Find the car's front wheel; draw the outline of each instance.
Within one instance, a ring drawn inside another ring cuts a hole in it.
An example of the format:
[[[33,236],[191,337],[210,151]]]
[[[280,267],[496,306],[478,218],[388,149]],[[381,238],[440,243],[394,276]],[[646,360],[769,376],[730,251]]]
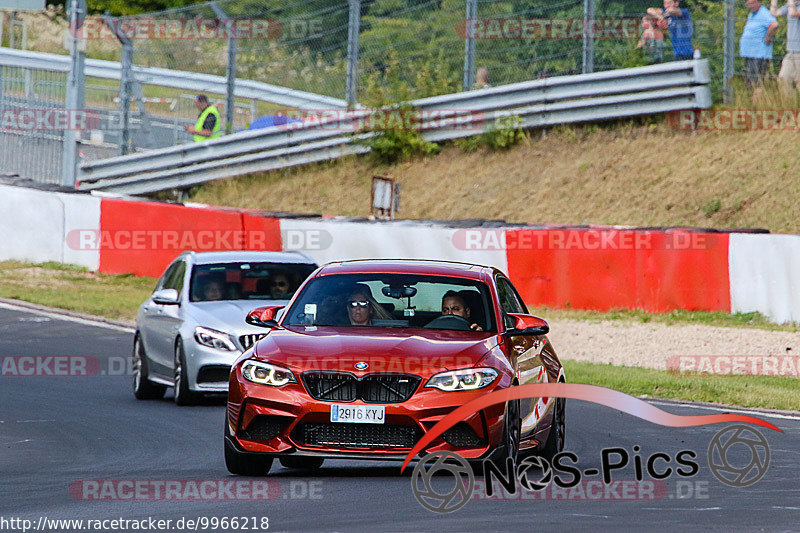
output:
[[[272,465],[273,459],[272,457],[255,456],[250,454],[245,454],[236,450],[227,438],[225,440],[225,452],[224,450],[226,468],[231,474],[243,476],[263,476],[267,475]],[[226,437],[230,436],[227,421],[225,422],[225,433]]]
[[[134,395],[138,400],[158,399],[164,396],[166,387],[162,385],[154,383],[149,379],[149,373],[146,353],[139,333],[135,334],[132,358],[133,382],[133,389]]]
[[[563,398],[554,398],[555,403],[553,417],[547,439],[541,451],[541,455],[550,460],[564,449],[566,428],[565,419],[565,406],[566,400]]]
[[[198,395],[190,390],[188,380],[186,361],[182,340],[179,338],[176,342],[175,348],[174,367],[174,400],[177,405],[190,405],[196,402]]]

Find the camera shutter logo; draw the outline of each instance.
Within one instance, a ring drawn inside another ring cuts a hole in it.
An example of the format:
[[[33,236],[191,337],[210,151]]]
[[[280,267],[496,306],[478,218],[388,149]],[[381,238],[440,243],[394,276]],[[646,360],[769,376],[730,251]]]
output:
[[[758,431],[747,425],[732,425],[720,431],[712,438],[708,451],[708,462],[714,476],[724,484],[734,487],[747,487],[759,481],[767,472],[770,461],[770,450],[766,438]]]
[[[471,497],[474,490],[474,474],[470,465],[464,458],[452,452],[444,451],[431,453],[420,459],[414,468],[411,478],[412,490],[417,501],[424,507],[432,512],[443,513],[453,512],[465,505]],[[452,489],[444,493],[436,491],[434,487],[434,475],[442,471],[453,475],[437,477],[449,487],[452,480]],[[446,478],[451,476],[451,480],[446,480]]]
[[[519,482],[522,487],[529,491],[540,491],[545,489],[552,482],[553,476],[552,466],[548,460],[540,456],[530,456],[523,459],[519,464],[516,471]],[[534,480],[529,477],[530,470],[537,471],[541,471],[541,475],[539,476],[538,480]]]

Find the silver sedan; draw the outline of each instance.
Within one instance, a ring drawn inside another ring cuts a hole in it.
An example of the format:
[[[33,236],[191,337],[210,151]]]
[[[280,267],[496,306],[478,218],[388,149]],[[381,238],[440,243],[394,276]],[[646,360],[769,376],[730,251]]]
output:
[[[195,402],[202,393],[227,393],[229,368],[239,355],[266,334],[264,329],[246,324],[245,317],[254,308],[267,305],[286,305],[302,283],[318,267],[308,256],[295,252],[233,252],[184,252],[168,266],[152,294],[140,307],[137,315],[133,351],[134,396],[139,399],[153,399],[162,397],[167,387],[173,387],[175,402],[182,406]]]

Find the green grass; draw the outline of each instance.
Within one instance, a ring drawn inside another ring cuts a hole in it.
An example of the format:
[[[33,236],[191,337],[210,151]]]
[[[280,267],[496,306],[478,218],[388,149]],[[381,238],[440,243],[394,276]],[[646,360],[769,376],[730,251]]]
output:
[[[138,277],[128,274],[116,275],[95,273],[74,265],[65,265],[51,262],[34,265],[12,261],[0,262],[0,297],[16,299],[42,305],[101,316],[114,319],[133,320],[139,306],[151,293],[156,282],[154,278]]]
[[[607,311],[592,311],[573,309],[560,309],[544,307],[528,308],[532,314],[549,320],[560,319],[570,319],[594,321],[604,321],[608,320],[647,323],[680,324],[697,324],[711,326],[761,329],[766,330],[800,332],[800,323],[777,324],[772,322],[759,312],[741,313],[729,313],[718,311],[700,311],[676,310],[664,313],[652,313],[642,310],[615,309]]]
[[[789,377],[755,376],[736,375],[732,376],[714,376],[691,373],[681,373],[634,367],[624,367],[568,360],[563,362],[568,382],[597,385],[620,391],[633,396],[717,403],[738,406],[800,411],[800,397],[797,393],[798,387],[798,379]]]

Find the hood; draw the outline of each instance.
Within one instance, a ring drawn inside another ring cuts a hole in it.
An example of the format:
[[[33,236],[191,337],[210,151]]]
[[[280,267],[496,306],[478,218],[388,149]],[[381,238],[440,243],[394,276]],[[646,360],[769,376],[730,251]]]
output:
[[[267,332],[267,330],[246,324],[245,319],[248,313],[256,308],[266,306],[284,306],[288,304],[288,300],[227,300],[223,301],[193,302],[186,304],[186,312],[198,325],[229,333],[240,334],[253,331]]]
[[[342,371],[360,375],[375,372],[392,372],[428,375],[445,370],[471,367],[478,363],[485,354],[498,344],[498,335],[484,332],[384,328],[320,327],[292,326],[288,329],[274,330],[257,344],[255,352],[258,358],[298,371]],[[355,368],[356,363],[365,363],[369,366],[363,370]]]

